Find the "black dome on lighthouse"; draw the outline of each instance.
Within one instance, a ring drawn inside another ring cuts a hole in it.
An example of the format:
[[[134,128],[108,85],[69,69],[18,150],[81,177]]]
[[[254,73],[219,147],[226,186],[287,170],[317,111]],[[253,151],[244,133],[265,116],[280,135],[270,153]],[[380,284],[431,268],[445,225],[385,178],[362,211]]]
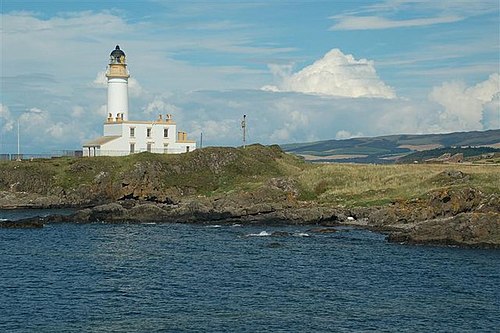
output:
[[[125,56],[125,53],[120,49],[119,45],[116,45],[115,50],[112,51],[110,55],[111,57],[116,58],[120,58],[121,56]]]

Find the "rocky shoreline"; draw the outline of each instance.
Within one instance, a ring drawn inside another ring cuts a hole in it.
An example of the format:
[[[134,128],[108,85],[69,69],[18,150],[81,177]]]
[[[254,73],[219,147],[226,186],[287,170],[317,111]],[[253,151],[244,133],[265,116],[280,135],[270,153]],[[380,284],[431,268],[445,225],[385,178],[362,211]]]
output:
[[[478,247],[500,248],[500,201],[498,169],[477,167],[462,170],[439,167],[406,165],[388,168],[383,166],[311,165],[292,155],[284,153],[278,146],[251,145],[245,148],[213,147],[198,149],[188,154],[168,155],[144,153],[121,157],[71,158],[0,163],[0,209],[39,209],[74,208],[76,213],[66,216],[56,215],[40,218],[0,222],[0,228],[39,228],[52,223],[186,223],[291,224],[318,227],[352,226],[386,233],[390,242],[414,244],[436,244]]]
[[[66,223],[164,223],[228,224],[291,225],[310,225],[315,228],[343,226],[351,226],[385,233],[389,242],[412,244],[450,245],[466,247],[500,248],[500,197],[496,195],[483,195],[480,191],[470,188],[458,190],[444,190],[429,194],[427,198],[398,202],[383,206],[375,207],[342,208],[316,204],[311,202],[302,202],[285,197],[280,200],[262,200],[266,198],[249,193],[211,197],[190,197],[174,202],[158,202],[130,199],[112,202],[79,209],[73,214],[30,218],[18,221],[4,221],[0,223],[1,228],[42,228],[45,224]],[[63,207],[46,201],[44,205],[19,206],[10,208],[48,208]]]

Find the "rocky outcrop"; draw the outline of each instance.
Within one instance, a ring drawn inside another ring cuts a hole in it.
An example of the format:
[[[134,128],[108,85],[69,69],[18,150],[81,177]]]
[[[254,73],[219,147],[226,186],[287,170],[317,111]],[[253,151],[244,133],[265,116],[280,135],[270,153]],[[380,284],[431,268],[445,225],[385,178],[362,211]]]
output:
[[[0,228],[13,229],[22,229],[37,228],[41,228],[44,226],[44,222],[42,218],[36,217],[34,218],[25,219],[18,221],[0,221]]]
[[[127,208],[118,203],[107,204],[81,210],[74,214],[67,217],[68,221],[84,223],[105,221],[113,223],[120,222],[127,222],[131,223],[148,222],[167,223],[165,222],[184,223],[239,223],[292,224],[319,224],[328,225],[337,224],[345,219],[345,214],[342,209],[329,207],[314,207],[295,204],[275,202],[271,203],[248,203],[244,206],[237,200],[210,199],[201,197],[186,200],[174,205],[144,202],[138,202],[134,205]]]
[[[500,248],[500,222],[499,215],[493,212],[486,213],[461,213],[455,216],[441,218],[437,218],[416,223],[409,228],[394,231],[388,235],[388,240],[392,242],[415,244],[457,245],[471,247],[477,247]]]
[[[475,247],[489,247],[496,248],[500,247],[500,198],[497,194],[485,195],[477,190],[469,188],[461,189],[447,189],[431,193],[424,199],[395,203],[389,206],[379,207],[368,214],[368,225],[377,230],[389,232],[388,240],[392,242],[419,244],[457,245]]]
[[[259,195],[255,192],[244,192],[227,196],[207,197],[201,196],[188,198],[173,204],[133,200],[120,201],[82,209],[70,216],[51,216],[43,218],[34,218],[13,222],[7,221],[0,223],[0,227],[41,227],[45,224],[65,222],[78,223],[145,223],[149,222],[162,223],[273,224],[299,224],[318,225],[310,230],[319,233],[337,232],[332,226],[347,225],[375,230],[388,233],[388,241],[411,244],[432,244],[500,248],[500,199],[498,195],[484,195],[479,191],[471,188],[442,190],[430,194],[425,198],[395,203],[382,207],[347,209],[336,207],[322,206],[309,202],[301,202],[281,192],[273,193],[272,183]]]

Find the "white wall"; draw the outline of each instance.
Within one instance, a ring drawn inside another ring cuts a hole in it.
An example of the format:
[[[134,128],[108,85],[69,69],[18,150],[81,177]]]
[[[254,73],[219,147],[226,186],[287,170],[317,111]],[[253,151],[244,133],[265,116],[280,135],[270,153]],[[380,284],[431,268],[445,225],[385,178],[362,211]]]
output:
[[[151,152],[156,153],[183,153],[188,151],[187,146],[191,152],[196,149],[196,143],[192,142],[182,143],[177,143],[177,130],[175,124],[153,122],[149,123],[143,122],[128,122],[108,124],[104,124],[104,136],[121,136],[121,137],[104,144],[101,147],[100,155],[119,156],[130,154],[130,144],[135,143],[134,153],[142,152],[148,150],[148,143],[151,144]],[[134,127],[134,136],[130,137],[130,128]],[[168,129],[168,137],[164,138],[164,129]],[[151,129],[150,137],[147,136],[147,128]]]

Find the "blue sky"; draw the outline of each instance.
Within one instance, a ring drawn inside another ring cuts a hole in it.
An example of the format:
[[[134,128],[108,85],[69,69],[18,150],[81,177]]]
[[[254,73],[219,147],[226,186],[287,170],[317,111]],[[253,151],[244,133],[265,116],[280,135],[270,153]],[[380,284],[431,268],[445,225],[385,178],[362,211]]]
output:
[[[403,133],[427,133],[495,129],[500,127],[500,12],[498,0],[481,0],[291,1],[25,1],[1,0],[1,39],[0,153],[14,153],[17,149],[17,121],[20,123],[22,153],[48,153],[58,150],[79,148],[83,142],[102,134],[102,125],[106,115],[106,87],[103,75],[111,51],[117,43],[126,52],[131,78],[129,86],[130,118],[138,120],[156,119],[158,113],[172,113],[180,128],[197,140],[203,131],[204,145],[241,145],[240,121],[243,114],[247,114],[249,141],[269,144]]]

